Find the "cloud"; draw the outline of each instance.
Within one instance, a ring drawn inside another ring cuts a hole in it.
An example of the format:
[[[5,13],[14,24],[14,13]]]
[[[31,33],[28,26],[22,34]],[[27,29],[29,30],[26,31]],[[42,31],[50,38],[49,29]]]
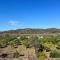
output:
[[[11,20],[7,23],[12,26],[15,26],[19,23],[17,21]]]

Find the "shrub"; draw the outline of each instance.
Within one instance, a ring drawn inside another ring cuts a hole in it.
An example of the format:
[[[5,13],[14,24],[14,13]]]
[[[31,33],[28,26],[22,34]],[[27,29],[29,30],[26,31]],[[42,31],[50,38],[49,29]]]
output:
[[[43,52],[37,52],[37,57],[40,58],[47,58],[46,54]]]
[[[56,51],[51,51],[50,53],[50,57],[55,58],[60,58],[60,52]]]
[[[58,41],[57,46],[57,47],[55,48],[60,49],[60,41],[59,43]]]
[[[43,44],[45,48],[49,48],[49,49],[54,47],[55,46],[51,43],[53,42],[47,42]]]

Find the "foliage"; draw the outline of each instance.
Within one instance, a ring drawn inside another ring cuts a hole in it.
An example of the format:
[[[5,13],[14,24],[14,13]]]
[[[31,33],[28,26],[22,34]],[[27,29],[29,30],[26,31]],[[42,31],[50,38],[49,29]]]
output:
[[[47,42],[43,44],[45,48],[49,48],[50,49],[54,47],[55,46],[51,43],[53,42]]]
[[[46,54],[43,52],[37,52],[37,57],[40,58],[47,58]]]
[[[27,47],[27,48],[31,47],[31,40],[26,36],[21,36],[20,39],[21,43]]]
[[[10,46],[15,47],[19,45],[20,44],[22,44],[26,46],[26,48],[29,48],[33,46],[34,48],[35,46],[35,52],[37,52],[37,56],[40,58],[46,58],[46,54],[44,53],[44,49],[45,50],[49,52],[50,52],[50,51],[47,50],[51,50],[51,49],[51,48],[55,48],[56,45],[59,49],[60,47],[60,35],[55,36],[51,35],[37,36],[33,36],[29,38],[27,37],[29,36],[25,35],[20,36],[19,40],[16,35],[16,38],[15,36],[11,36],[7,34],[8,35],[0,36],[0,48],[3,47],[3,48],[9,46],[7,45],[12,45]],[[55,51],[51,51],[51,52],[50,55],[50,57],[57,58],[59,58],[60,54],[60,52]],[[19,53],[17,51],[13,53],[14,57],[19,57]]]
[[[9,42],[12,47],[18,46],[20,43],[21,42],[17,39],[15,39]]]
[[[56,51],[51,51],[50,53],[50,57],[55,58],[60,58],[60,52]]]

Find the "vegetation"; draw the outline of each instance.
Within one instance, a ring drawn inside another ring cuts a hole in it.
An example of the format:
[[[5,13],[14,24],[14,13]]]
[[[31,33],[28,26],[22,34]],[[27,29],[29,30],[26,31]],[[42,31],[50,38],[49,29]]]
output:
[[[8,47],[8,46],[11,46],[11,48],[13,47],[15,49],[15,48],[18,48],[18,46],[23,45],[26,47],[26,50],[27,48],[32,48],[33,47],[35,48],[35,52],[38,58],[46,58],[48,56],[46,55],[48,51],[50,53],[49,55],[50,55],[51,58],[60,58],[60,35],[59,34],[57,35],[56,34],[54,35],[52,34],[52,35],[46,35],[46,34],[45,35],[11,35],[11,34],[7,34],[10,33],[11,31],[10,32],[8,32],[6,34],[4,33],[4,34],[0,35],[0,49]],[[18,51],[14,52],[13,55],[14,57],[20,57],[20,54],[18,53]],[[27,31],[29,31],[29,33],[31,33],[29,29]],[[55,31],[53,31],[55,33]],[[59,53],[58,50],[59,50]],[[44,51],[46,51],[44,52]],[[49,29],[48,30],[49,30]],[[32,31],[32,30],[31,30]],[[13,32],[13,31],[12,31]],[[27,32],[26,32],[27,33]],[[4,55],[4,54],[3,55]]]
[[[55,58],[60,58],[60,52],[56,51],[51,51],[50,53],[50,57]]]
[[[43,52],[38,52],[37,55],[39,58],[47,58],[46,54]]]

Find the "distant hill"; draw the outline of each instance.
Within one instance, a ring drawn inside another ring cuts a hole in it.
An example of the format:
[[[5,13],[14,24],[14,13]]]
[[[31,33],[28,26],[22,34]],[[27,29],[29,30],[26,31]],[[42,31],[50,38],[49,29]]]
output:
[[[16,35],[23,34],[49,34],[56,33],[60,33],[60,29],[53,28],[43,29],[37,29],[25,28],[27,29],[22,29],[12,30],[0,32],[0,36],[2,34],[12,34]]]

